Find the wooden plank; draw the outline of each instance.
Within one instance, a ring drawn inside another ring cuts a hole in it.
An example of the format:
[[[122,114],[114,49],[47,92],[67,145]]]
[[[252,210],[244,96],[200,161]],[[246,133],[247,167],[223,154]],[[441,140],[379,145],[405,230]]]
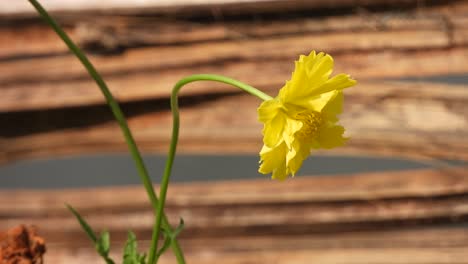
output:
[[[463,45],[467,43],[468,37],[468,17],[461,16],[457,16],[450,20],[449,26],[450,25],[451,26],[452,34],[451,34],[453,41],[455,45]]]
[[[452,86],[424,83],[362,82],[358,86],[347,91],[346,107],[341,119],[351,139],[346,146],[327,153],[374,154],[405,157],[438,158],[464,160],[468,159],[468,144],[465,136],[468,132],[467,111],[465,106],[468,95],[465,86]],[[100,151],[126,151],[126,146],[116,125],[107,108],[103,106],[65,110],[46,111],[37,113],[30,112],[0,115],[3,135],[0,144],[2,162],[35,157],[48,157],[89,153]],[[257,120],[256,110],[259,100],[248,95],[233,92],[215,95],[194,97],[182,97],[181,128],[179,151],[187,153],[257,153],[261,146],[261,125]],[[166,153],[171,129],[171,118],[167,99],[124,105],[132,129],[139,144],[144,151]],[[265,90],[274,96],[280,83]],[[207,89],[215,89],[220,86],[203,86]],[[24,127],[25,122],[34,126]]]
[[[378,264],[465,264],[467,256],[465,248],[453,248],[447,249],[429,248],[421,249],[417,249],[377,249],[373,250],[365,249],[348,249],[292,250],[265,251],[244,253],[220,253],[205,249],[198,252],[190,252],[187,256],[187,263],[216,264],[221,258],[223,263],[229,264],[248,263],[266,263],[289,264],[309,264],[311,260],[325,264],[359,264],[363,263]],[[81,249],[70,249],[59,252],[48,252],[45,259],[58,263],[68,263],[73,264],[84,263],[98,263],[102,260],[95,254],[91,248]],[[162,257],[160,263],[166,264],[171,263],[177,263],[172,257]],[[119,259],[121,254],[115,254],[115,259]]]
[[[298,54],[308,53],[313,49],[322,49],[333,54],[338,52],[359,53],[358,51],[381,50],[386,49],[390,50],[427,49],[438,49],[450,46],[449,39],[444,31],[428,30],[408,31],[402,30],[389,32],[333,33],[322,35],[305,35],[282,38],[274,38],[267,41],[263,39],[239,40],[224,42],[204,43],[178,47],[157,47],[131,50],[120,56],[91,56],[92,60],[104,75],[110,75],[114,72],[127,73],[134,71],[147,71],[155,68],[159,69],[170,68],[187,68],[204,65],[220,65],[235,59],[235,63],[252,61],[260,63],[266,59],[273,61],[280,59],[295,60]],[[81,65],[73,55],[49,57],[35,59],[33,66],[29,60],[15,60],[3,62],[1,66],[5,69],[0,76],[3,86],[16,81],[20,82],[45,80],[59,81],[65,79],[82,79],[87,76]],[[395,41],[400,36],[401,40]],[[150,60],[144,58],[155,58]]]
[[[291,56],[287,59],[277,59],[249,62],[250,61],[232,62],[233,58],[226,58],[220,61],[222,68],[214,61],[205,64],[200,60],[201,65],[181,68],[174,65],[152,70],[150,65],[141,68],[123,69],[113,72],[107,72],[104,64],[99,63],[111,89],[120,101],[126,102],[167,96],[173,84],[183,77],[191,74],[209,72],[233,77],[257,87],[268,87],[282,85],[293,69],[292,64],[296,56]],[[8,70],[3,71],[2,95],[0,107],[0,111],[19,111],[70,106],[90,105],[103,103],[103,98],[96,86],[86,75],[77,63],[71,60],[68,64],[58,63],[49,67],[56,73],[47,73],[42,71],[48,64],[37,64],[31,68],[31,74],[22,78],[16,75],[20,73],[13,65],[3,68],[13,70],[13,74],[8,75]],[[467,71],[468,48],[454,48],[449,50],[439,50],[410,52],[396,51],[365,53],[356,52],[334,55],[337,63],[335,72],[346,72],[351,74],[358,80],[386,77],[390,78],[419,77],[434,75],[453,74],[462,74]],[[206,86],[192,91],[196,94],[205,93],[212,90]],[[81,73],[75,77],[69,71],[74,69]],[[145,63],[141,57],[138,61]],[[183,53],[174,53],[182,56]],[[307,53],[303,51],[298,53]]]
[[[272,232],[271,227],[288,225],[290,233],[307,231],[312,233],[337,230],[378,229],[397,223],[402,226],[434,221],[464,222],[468,215],[468,208],[463,205],[467,202],[468,176],[466,168],[457,168],[434,171],[422,171],[371,173],[362,175],[335,177],[302,177],[283,183],[261,180],[209,183],[171,186],[166,212],[175,223],[180,216],[185,219],[187,236],[217,236],[239,234],[254,234],[250,227],[258,226],[257,233]],[[0,194],[1,208],[0,226],[6,227],[21,223],[28,223],[40,226],[42,231],[57,239],[58,233],[75,233],[79,230],[73,218],[63,206],[63,201],[72,204],[98,229],[108,228],[122,233],[125,229],[148,230],[152,227],[152,213],[142,188],[115,187],[104,189],[73,190],[61,191],[5,191]],[[119,193],[118,198],[113,194]]]
[[[468,241],[468,230],[462,225],[467,222],[468,176],[466,168],[444,170],[420,170],[400,172],[380,172],[364,174],[320,177],[300,177],[281,183],[269,180],[250,180],[171,185],[167,210],[174,223],[180,216],[185,219],[186,227],[180,237],[188,259],[192,263],[213,263],[222,258],[227,263],[254,262],[260,259],[267,261],[274,260],[280,263],[308,263],[312,258],[327,263],[380,263],[384,264],[415,263],[464,263]],[[71,203],[99,230],[108,229],[111,233],[113,254],[117,259],[128,229],[136,232],[143,250],[147,248],[153,217],[142,187],[109,187],[103,188],[46,191],[32,190],[0,191],[0,229],[21,223],[34,224],[40,226],[40,234],[46,239],[48,247],[46,261],[57,263],[98,262],[98,257],[76,221],[64,207],[63,202]],[[174,263],[172,257],[166,253],[162,263]],[[399,256],[389,260],[388,255]]]
[[[425,249],[432,248],[443,248],[447,249],[452,248],[460,248],[467,244],[467,232],[466,228],[452,226],[454,227],[433,226],[435,227],[416,227],[408,229],[397,229],[369,231],[357,231],[338,233],[314,234],[302,233],[304,234],[286,234],[265,236],[247,235],[238,235],[222,237],[182,237],[180,240],[186,253],[190,253],[202,251],[208,249],[219,253],[259,251],[272,251],[290,249],[288,250],[301,249],[307,249],[311,250],[324,249],[335,249],[340,248],[344,250],[356,248],[365,248],[370,251],[374,249],[417,248]],[[58,250],[65,250],[70,247],[87,248],[89,244],[88,238],[82,234],[78,234],[74,240],[62,240],[48,243],[49,247],[56,248]],[[113,245],[114,250],[120,249],[123,245],[123,239],[114,236]],[[149,245],[148,240],[140,238],[139,246],[143,249],[147,249]],[[138,233],[137,237],[142,234]]]
[[[256,39],[201,43],[187,46],[175,46],[155,47],[130,50],[119,56],[92,56],[93,61],[103,74],[118,99],[123,102],[127,102],[167,96],[172,85],[182,76],[202,72],[211,72],[235,77],[253,85],[269,87],[283,83],[292,70],[292,62],[301,53],[306,53],[315,48],[328,47],[324,50],[334,54],[337,63],[335,72],[348,72],[359,80],[370,78],[401,78],[411,76],[417,77],[446,74],[464,74],[467,70],[467,48],[463,46],[463,34],[458,34],[455,42],[458,46],[454,47],[447,33],[441,29],[424,29],[414,30],[400,30],[375,32],[331,33],[323,34],[295,35],[287,37],[276,37],[268,40]],[[38,109],[99,104],[103,103],[102,96],[81,65],[72,55],[64,56],[47,56],[29,60],[8,60],[1,62],[0,80],[2,95],[0,102],[0,111],[21,111]],[[197,94],[206,93],[209,88],[193,90]],[[145,58],[158,58],[151,61]]]
[[[320,0],[306,1],[292,0],[294,1],[276,0],[244,0],[240,1],[228,0],[200,0],[196,1],[184,0],[148,0],[136,2],[134,1],[109,0],[98,2],[87,0],[81,1],[77,3],[73,2],[59,2],[51,0],[43,0],[43,5],[47,7],[50,11],[58,11],[65,12],[92,11],[113,10],[115,13],[119,11],[124,13],[130,10],[142,12],[158,12],[168,14],[190,14],[190,12],[197,12],[212,13],[214,9],[219,9],[218,12],[231,13],[243,13],[251,11],[254,7],[259,12],[284,10],[282,11],[291,11],[312,8],[329,8],[361,6],[396,6],[404,4],[413,6],[420,2],[413,0],[376,0],[371,2],[363,0],[340,0],[326,1]],[[11,4],[4,3],[0,5],[0,15],[30,15],[35,13],[28,3],[18,2]]]
[[[465,223],[468,216],[468,208],[465,206],[468,200],[466,196],[431,197],[426,199],[406,198],[391,200],[347,201],[338,203],[316,202],[292,203],[285,202],[273,204],[256,204],[242,205],[186,207],[174,208],[169,206],[166,211],[171,222],[176,224],[179,218],[184,218],[186,236],[227,236],[235,234],[247,234],[264,235],[268,233],[275,233],[274,228],[281,234],[287,232],[294,233],[309,232],[313,233],[334,232],[342,232],[356,230],[377,230],[396,225],[403,227],[428,224],[433,222],[452,223]],[[109,208],[103,208],[99,211],[83,212],[89,222],[98,230],[108,229],[124,234],[126,230],[130,229],[142,231],[151,229],[154,219],[149,206],[142,208],[121,208],[115,205]],[[43,232],[48,234],[51,240],[63,235],[74,236],[80,229],[72,215],[54,215],[46,211],[38,216],[12,216],[0,220],[0,226],[7,227],[20,223],[29,223],[40,227]],[[288,225],[288,230],[281,230],[281,226]]]
[[[460,248],[448,249],[436,249],[430,248],[421,253],[421,249],[399,249],[367,250],[369,249],[346,249],[294,250],[281,250],[274,252],[254,252],[243,254],[239,257],[237,253],[210,255],[206,256],[195,254],[194,259],[200,263],[218,263],[219,257],[223,257],[223,263],[238,263],[242,261],[248,263],[272,263],[305,264],[310,263],[311,260],[322,263],[339,264],[343,263],[352,264],[364,263],[387,264],[420,263],[429,263],[433,264],[438,263],[465,263],[466,256],[466,252]],[[392,258],[391,256],[397,256]]]
[[[357,15],[353,13],[343,16],[317,17],[313,11],[306,15],[297,12],[295,19],[290,16],[277,18],[264,17],[255,19],[248,18],[213,22],[189,20],[170,16],[140,16],[136,13],[131,13],[116,15],[114,10],[108,12],[104,10],[97,14],[83,14],[83,12],[53,15],[64,26],[75,41],[86,47],[89,43],[96,48],[96,44],[115,52],[122,48],[141,46],[209,41],[225,39],[241,39],[272,36],[282,34],[290,34],[319,33],[335,31],[389,30],[396,29],[425,29],[430,28],[445,29],[450,35],[459,25],[457,21],[466,17],[467,4],[460,2],[454,3],[426,7],[422,6],[407,13],[398,12],[389,14],[384,14],[364,12]],[[0,17],[4,26],[0,26],[0,57],[9,57],[23,55],[31,55],[38,52],[45,54],[67,52],[66,48],[50,29],[38,19],[32,19]],[[259,12],[258,8],[254,9]]]
[[[465,263],[466,230],[462,228],[446,229],[433,229],[381,232],[358,232],[339,234],[288,236],[279,236],[259,237],[251,236],[208,239],[183,239],[182,243],[188,263],[219,263],[219,258],[228,263],[257,263],[270,260],[276,263],[308,263],[312,260],[316,260],[322,263],[377,263],[388,264],[411,263],[437,264],[442,263]],[[65,246],[61,244],[49,244],[48,251],[46,255],[47,259],[56,263],[77,263],[76,252],[80,251],[80,259],[85,260],[89,263],[99,263],[99,258],[90,246],[83,245],[74,248]],[[120,258],[120,251],[123,246],[121,242],[114,243],[111,248],[116,260]],[[161,260],[161,263],[175,263],[170,253],[166,253]],[[144,241],[139,244],[144,249],[148,248],[148,243]],[[389,259],[389,255],[396,256]]]
[[[247,180],[194,183],[186,184],[178,183],[172,184],[168,202],[170,207],[219,206],[258,204],[266,204],[320,202],[358,201],[392,199],[409,197],[418,198],[441,197],[449,195],[461,195],[468,192],[468,173],[461,168],[451,169],[402,171],[396,172],[379,172],[350,175],[315,177],[302,176],[283,182],[272,181],[268,179]],[[141,187],[110,187],[106,188],[59,190],[3,190],[0,194],[0,215],[35,215],[39,216],[68,214],[63,205],[64,201],[79,207],[84,212],[90,211],[98,212],[105,208],[109,208],[117,204],[124,210],[128,208],[144,208],[148,206],[147,198]],[[39,197],[31,202],[28,196]],[[112,195],[118,191],[118,196]]]
[[[349,153],[395,155],[457,159],[466,159],[467,145],[463,136],[467,129],[466,112],[463,107],[467,99],[464,87],[429,84],[369,83],[368,79],[385,78],[424,77],[443,74],[465,74],[468,70],[465,26],[466,14],[444,15],[430,15],[425,8],[422,16],[377,15],[333,17],[322,20],[300,17],[283,21],[263,21],[249,27],[248,22],[243,20],[203,25],[177,24],[171,29],[195,30],[185,41],[170,30],[163,32],[161,43],[154,36],[145,38],[144,30],[139,32],[130,43],[123,43],[134,27],[144,21],[131,16],[110,19],[117,22],[115,28],[120,30],[112,38],[123,33],[120,41],[130,50],[111,56],[93,55],[92,59],[104,74],[113,92],[129,111],[130,122],[145,150],[164,152],[167,146],[170,122],[166,100],[172,85],[180,78],[194,73],[211,72],[234,77],[273,94],[282,86],[292,70],[292,61],[301,53],[306,53],[313,48],[325,47],[336,59],[336,72],[348,72],[360,81],[363,92],[352,92],[343,121],[353,139],[347,147],[337,151]],[[37,24],[25,24],[23,33],[38,41],[43,37],[42,33],[47,32],[45,44],[17,50],[6,41],[0,42],[5,56],[0,61],[0,83],[2,95],[0,99],[0,117],[5,125],[0,137],[0,162],[30,157],[46,157],[87,153],[94,151],[122,151],[126,148],[103,103],[102,95],[73,56],[63,54],[58,41],[49,30],[35,31]],[[256,153],[261,144],[260,127],[254,113],[258,102],[235,94],[230,87],[203,83],[186,90],[185,106],[191,106],[186,118],[186,134],[182,135],[181,151],[210,153],[222,151]],[[77,18],[63,16],[66,25],[71,32]],[[249,110],[235,115],[224,108],[238,109],[240,104]],[[45,53],[46,47],[57,48],[59,52]],[[219,117],[212,116],[211,108],[218,110]],[[418,89],[408,100],[402,97]],[[151,45],[136,50],[133,45]],[[107,18],[89,22],[98,24]],[[33,125],[26,129],[24,120]],[[161,29],[170,22],[163,21]],[[206,135],[206,128],[213,134]],[[16,36],[11,32],[6,37]],[[18,43],[27,43],[27,38]]]
[[[423,15],[417,16],[396,16],[377,15],[334,17],[319,20],[309,17],[284,20],[270,20],[250,23],[243,20],[224,23],[213,23],[204,25],[181,21],[163,21],[131,17],[92,18],[84,24],[77,18],[65,18],[65,24],[74,37],[83,44],[102,41],[97,36],[102,33],[119,47],[130,47],[141,45],[160,45],[137,49],[131,49],[120,55],[108,56],[90,56],[98,69],[103,73],[119,99],[125,102],[168,95],[170,86],[181,76],[201,71],[212,72],[233,76],[256,85],[259,74],[276,78],[264,86],[284,81],[290,74],[292,61],[300,54],[315,49],[336,53],[337,69],[349,72],[358,79],[386,77],[424,76],[438,74],[461,74],[466,72],[466,42],[464,37],[466,14],[457,14],[450,16]],[[17,111],[103,103],[102,97],[79,62],[73,56],[68,54],[64,46],[51,30],[36,23],[20,24],[20,31],[11,27],[1,27],[5,41],[0,41],[0,69],[0,83],[3,96],[0,102],[0,111]],[[78,24],[73,31],[69,25]],[[143,27],[137,25],[149,24]]]
[[[465,14],[452,14],[448,16],[421,15],[416,16],[410,15],[405,16],[372,14],[317,18],[311,15],[285,19],[270,19],[266,18],[259,20],[246,19],[233,21],[197,22],[180,19],[169,19],[133,16],[113,16],[109,14],[103,16],[81,15],[56,16],[72,38],[83,47],[95,52],[100,52],[95,48],[98,44],[101,49],[110,51],[141,46],[164,45],[177,44],[177,45],[201,42],[229,40],[243,40],[259,38],[277,37],[283,35],[293,35],[316,34],[344,32],[366,32],[384,31],[421,30],[448,31],[448,25],[453,24],[456,28],[464,26],[455,22],[466,18]],[[14,27],[0,27],[0,39],[5,40],[0,43],[0,58],[5,58],[30,56],[44,54],[69,52],[60,39],[44,24],[39,21],[27,21],[16,22]]]

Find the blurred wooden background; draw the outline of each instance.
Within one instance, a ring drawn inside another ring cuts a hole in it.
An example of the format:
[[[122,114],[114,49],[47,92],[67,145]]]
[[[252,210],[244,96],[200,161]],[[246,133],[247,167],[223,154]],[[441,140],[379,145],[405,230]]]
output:
[[[335,73],[347,72],[360,82],[358,86],[347,91],[345,111],[341,118],[351,139],[347,146],[329,153],[417,158],[424,160],[468,160],[468,93],[466,80],[468,69],[468,4],[464,1],[345,1],[244,1],[240,3],[225,1],[142,1],[143,6],[121,6],[122,1],[105,1],[106,9],[89,1],[59,2],[43,0],[44,5],[55,10],[54,15],[72,37],[85,49],[123,107],[140,148],[146,152],[165,153],[169,141],[171,120],[168,97],[173,84],[182,77],[197,73],[214,73],[233,77],[275,95],[292,72],[294,60],[313,49],[331,53],[335,59]],[[348,175],[325,178],[299,178],[280,184],[267,181],[251,181],[177,185],[170,190],[168,212],[173,220],[183,216],[188,226],[181,236],[191,263],[263,263],[468,263],[468,236],[467,223],[468,175],[465,168],[444,168],[436,170]],[[58,156],[127,150],[121,134],[95,85],[78,62],[49,28],[24,3],[1,1],[0,9],[0,164],[31,158],[52,158]],[[108,228],[121,243],[127,228],[134,229],[142,240],[150,238],[151,212],[141,188],[118,188],[66,191],[0,191],[0,229],[22,223],[38,224],[48,243],[47,263],[97,263],[97,258],[77,224],[63,206],[64,201],[74,205],[100,228]],[[199,83],[186,88],[182,93],[180,153],[256,153],[261,146],[261,125],[257,121],[256,111],[259,101],[230,87],[211,83]],[[465,76],[464,81],[450,83],[441,81],[441,76],[450,76],[452,81]]]

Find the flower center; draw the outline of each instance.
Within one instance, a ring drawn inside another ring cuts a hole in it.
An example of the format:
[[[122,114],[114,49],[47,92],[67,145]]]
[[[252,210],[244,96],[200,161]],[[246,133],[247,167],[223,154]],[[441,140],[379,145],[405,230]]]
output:
[[[320,127],[321,127],[323,120],[320,113],[318,112],[313,111],[309,111],[307,112],[303,112],[296,115],[296,119],[301,121],[303,122],[303,126],[301,130],[299,130],[296,134],[297,136],[303,139],[311,139],[316,137],[318,133]]]

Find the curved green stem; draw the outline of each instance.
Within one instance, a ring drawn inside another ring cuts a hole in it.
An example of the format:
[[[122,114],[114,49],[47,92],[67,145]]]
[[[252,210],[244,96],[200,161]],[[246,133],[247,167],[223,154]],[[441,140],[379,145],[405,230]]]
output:
[[[120,127],[137,168],[139,175],[144,186],[155,213],[161,215],[157,218],[161,218],[162,214],[161,210],[158,210],[158,201],[152,183],[145,165],[125,118],[117,102],[113,97],[105,82],[92,64],[85,55],[73,42],[63,30],[40,4],[35,0],[29,0],[29,1],[41,16],[65,43],[73,54],[77,57],[97,84],[104,96],[114,116]],[[176,239],[170,244],[179,264],[184,264],[185,262],[183,254],[179,244]],[[164,228],[170,230],[172,229],[165,215],[163,216],[162,221]],[[158,225],[158,230],[159,232],[160,225]]]
[[[158,240],[161,223],[163,209],[165,204],[167,191],[177,146],[179,134],[179,127],[180,121],[179,117],[178,100],[177,96],[181,88],[186,84],[197,81],[211,81],[225,83],[236,87],[264,100],[270,100],[272,97],[253,87],[236,80],[222,76],[210,74],[200,74],[188,76],[182,79],[176,83],[172,91],[171,98],[171,106],[173,121],[172,136],[165,168],[160,188],[158,211],[156,218],[156,222],[149,254],[149,264],[155,263],[157,257],[154,253],[158,247]]]

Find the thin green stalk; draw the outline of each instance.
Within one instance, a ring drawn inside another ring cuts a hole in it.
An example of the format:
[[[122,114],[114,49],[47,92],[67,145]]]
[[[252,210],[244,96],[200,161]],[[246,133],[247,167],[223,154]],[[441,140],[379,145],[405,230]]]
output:
[[[273,98],[253,87],[236,80],[222,76],[210,74],[199,74],[189,76],[182,79],[176,83],[172,91],[171,98],[171,106],[173,121],[172,136],[164,173],[161,182],[159,200],[158,211],[156,218],[155,232],[153,233],[153,237],[149,254],[149,264],[156,263],[158,257],[154,253],[158,246],[158,240],[162,217],[163,209],[165,204],[167,191],[177,146],[179,134],[179,126],[180,122],[178,104],[178,93],[183,86],[189,83],[197,81],[211,81],[225,83],[236,87],[264,100],[269,100]]]
[[[73,54],[77,57],[84,66],[90,75],[96,82],[104,96],[113,114],[121,129],[138,171],[138,173],[145,188],[155,213],[162,214],[160,209],[158,211],[158,201],[150,178],[140,153],[122,112],[117,102],[113,97],[105,82],[89,60],[85,55],[74,43],[63,30],[40,4],[35,0],[28,0],[30,2],[41,16],[53,29],[65,43]],[[179,264],[184,264],[185,262],[183,254],[177,240],[174,240],[171,246]],[[164,228],[171,230],[172,229],[165,215],[163,218],[162,216]],[[158,224],[158,229],[161,227]]]

